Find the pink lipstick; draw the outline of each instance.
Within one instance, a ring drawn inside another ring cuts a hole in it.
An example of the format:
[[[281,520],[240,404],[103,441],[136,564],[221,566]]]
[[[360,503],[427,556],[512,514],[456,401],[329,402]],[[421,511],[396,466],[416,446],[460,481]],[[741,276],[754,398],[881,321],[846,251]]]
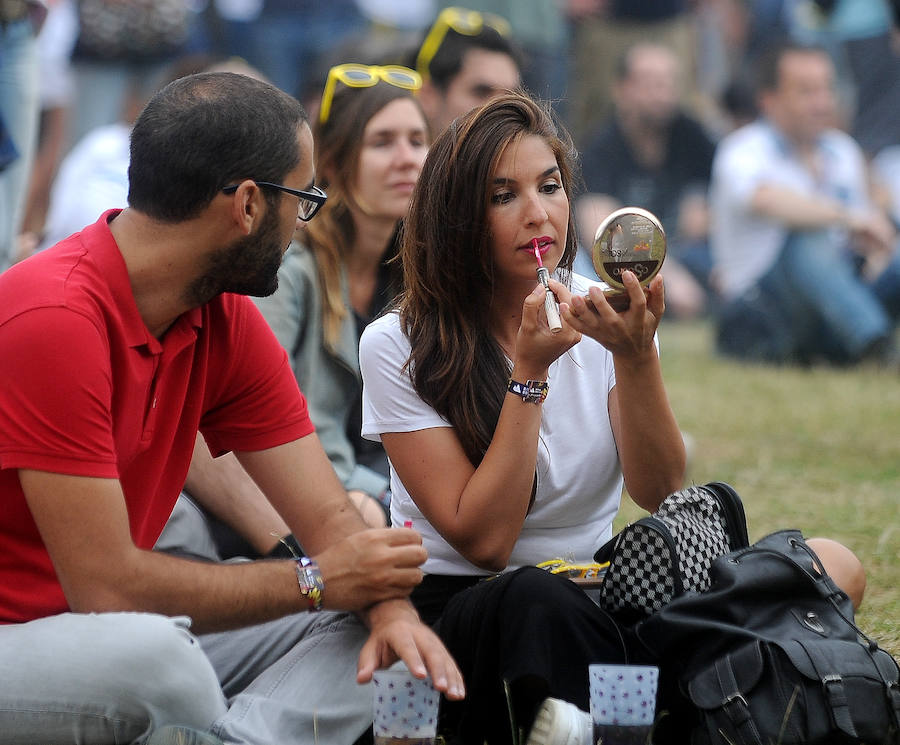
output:
[[[562,326],[557,302],[556,298],[549,285],[549,272],[543,265],[538,238],[533,238],[531,242],[534,255],[538,264],[537,275],[539,280],[546,290],[545,299],[545,310],[550,330],[555,333],[561,330]]]

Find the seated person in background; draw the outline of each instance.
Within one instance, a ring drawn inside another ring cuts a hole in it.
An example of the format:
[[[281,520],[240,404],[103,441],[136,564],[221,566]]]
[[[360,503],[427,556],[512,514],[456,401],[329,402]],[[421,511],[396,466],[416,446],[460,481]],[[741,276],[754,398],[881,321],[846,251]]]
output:
[[[359,371],[358,347],[361,330],[392,300],[400,286],[400,266],[395,259],[397,227],[405,214],[428,147],[429,135],[423,112],[414,94],[422,82],[414,70],[353,65],[331,68],[317,122],[313,128],[317,176],[330,197],[313,223],[298,231],[278,273],[278,289],[269,297],[257,299],[257,305],[287,352],[298,384],[305,395],[320,441],[351,497],[370,524],[384,523],[385,517],[365,495],[379,499],[386,506],[389,500],[387,459],[380,444],[360,438],[362,382]]]
[[[587,192],[579,197],[577,208],[577,218],[582,251],[589,251],[597,227],[610,212],[624,206],[635,206],[649,210],[659,217],[667,234],[666,285],[667,310],[676,317],[692,317],[704,311],[711,264],[708,243],[708,216],[706,196],[715,144],[701,124],[684,113],[679,106],[681,69],[675,53],[663,45],[653,42],[642,42],[629,47],[620,59],[612,92],[614,112],[603,128],[590,138],[584,152],[582,170]]]
[[[128,209],[106,211],[95,224],[0,275],[0,427],[0,668],[8,672],[0,698],[0,740],[19,742],[86,743],[203,743],[234,742],[275,745],[298,740],[349,745],[372,723],[371,672],[402,657],[411,670],[453,697],[462,696],[462,682],[452,658],[405,597],[420,578],[425,553],[412,530],[367,530],[319,444],[283,350],[248,296],[274,292],[279,264],[300,218],[311,219],[326,197],[314,187],[313,140],[303,109],[294,99],[262,81],[230,73],[206,73],[177,79],[152,98],[132,130]],[[230,565],[190,561],[151,550],[184,483],[198,430],[217,454],[231,449],[309,552],[305,560],[246,562]],[[152,733],[169,725],[180,728],[162,740]],[[323,608],[360,614],[310,613]]]
[[[432,134],[436,136],[455,118],[484,103],[496,94],[517,88],[520,84],[521,50],[510,37],[510,26],[503,17],[457,7],[449,7],[442,10],[406,63],[419,72],[423,80],[419,98],[429,123]]]
[[[897,231],[885,212],[873,203],[866,158],[854,139],[833,126],[836,111],[833,62],[822,48],[782,43],[761,58],[757,92],[761,118],[724,137],[716,151],[710,192],[711,242],[715,276],[722,298],[717,335],[718,349],[725,354],[749,360],[810,363],[819,359],[841,365],[866,359],[889,360],[894,353],[891,340],[900,311],[900,254],[897,249]]]
[[[511,731],[504,687],[508,682],[515,722],[528,734],[527,745],[593,743],[588,705],[588,664],[628,660],[619,629],[573,582],[530,565],[558,556],[589,562],[596,548],[609,539],[624,485],[634,502],[650,511],[684,482],[685,448],[663,384],[655,334],[664,310],[663,278],[655,277],[645,294],[632,272],[624,274],[631,308],[616,314],[596,283],[571,272],[577,244],[570,202],[573,150],[547,110],[522,93],[502,95],[467,114],[435,139],[423,168],[405,225],[401,248],[405,286],[395,309],[368,325],[359,345],[363,382],[363,435],[382,440],[391,462],[393,524],[408,522],[422,534],[429,556],[413,599],[426,623],[431,621],[461,666],[469,692],[465,704],[444,706],[447,723],[464,744],[509,743]],[[563,330],[551,333],[544,310],[544,289],[536,281],[535,239],[554,278],[549,282],[560,303]]]

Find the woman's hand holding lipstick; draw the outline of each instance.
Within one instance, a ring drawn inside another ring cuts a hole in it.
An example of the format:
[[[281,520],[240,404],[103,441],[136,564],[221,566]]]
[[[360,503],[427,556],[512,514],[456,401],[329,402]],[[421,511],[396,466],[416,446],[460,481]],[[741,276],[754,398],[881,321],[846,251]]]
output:
[[[552,362],[581,340],[581,334],[573,327],[561,323],[561,330],[557,332],[550,332],[545,316],[545,301],[548,294],[541,283],[524,299],[521,325],[518,332],[515,350],[513,357],[514,364],[519,364],[527,366],[529,376],[535,379],[542,379],[538,373],[546,374],[546,370]],[[551,290],[555,295],[557,291],[568,292],[563,284],[550,278]]]

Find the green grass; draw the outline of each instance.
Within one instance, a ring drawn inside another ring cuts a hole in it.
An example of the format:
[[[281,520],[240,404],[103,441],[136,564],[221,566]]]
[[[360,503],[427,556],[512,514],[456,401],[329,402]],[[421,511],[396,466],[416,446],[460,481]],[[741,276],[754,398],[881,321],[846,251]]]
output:
[[[660,329],[662,364],[670,399],[681,428],[694,439],[687,480],[698,484],[717,479],[731,483],[742,497],[747,514],[751,541],[780,528],[799,528],[807,538],[814,535],[831,537],[853,548],[867,569],[868,583],[864,603],[857,617],[858,625],[894,655],[900,656],[900,396],[900,373],[869,367],[851,369],[775,367],[732,362],[714,355],[712,329],[707,322],[670,322]],[[644,513],[627,501],[617,521],[617,528]]]

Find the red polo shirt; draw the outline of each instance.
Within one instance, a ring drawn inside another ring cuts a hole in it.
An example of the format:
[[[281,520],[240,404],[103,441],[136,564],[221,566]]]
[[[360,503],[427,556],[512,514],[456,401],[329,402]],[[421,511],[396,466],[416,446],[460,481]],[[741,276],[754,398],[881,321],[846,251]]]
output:
[[[0,274],[0,622],[21,622],[66,611],[67,603],[22,493],[16,469],[25,468],[74,475],[119,479],[125,494],[133,539],[140,548],[153,547],[184,484],[197,430],[202,431],[213,453],[270,448],[310,434],[313,428],[286,355],[253,303],[246,297],[226,294],[180,316],[160,341],[151,335],[140,317],[123,260],[107,223],[117,212],[108,212],[96,223],[50,249]]]

